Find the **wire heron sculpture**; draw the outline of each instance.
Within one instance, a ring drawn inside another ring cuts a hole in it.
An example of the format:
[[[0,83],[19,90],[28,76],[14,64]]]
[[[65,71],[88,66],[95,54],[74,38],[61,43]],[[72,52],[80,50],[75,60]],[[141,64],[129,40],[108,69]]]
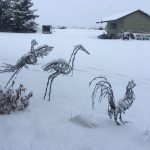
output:
[[[51,89],[53,80],[59,75],[61,74],[66,75],[70,73],[72,70],[73,72],[74,66],[75,57],[78,51],[81,50],[88,54],[91,54],[81,45],[77,45],[73,47],[75,48],[74,49],[70,57],[69,62],[65,61],[64,59],[60,59],[52,61],[48,63],[44,66],[43,65],[43,69],[44,71],[53,72],[48,78],[48,79],[45,91],[44,98],[44,100],[47,94],[47,90],[49,85],[49,100],[50,102]]]
[[[0,73],[11,72],[13,72],[13,74],[7,83],[5,87],[6,88],[10,82],[14,77],[16,75],[20,72],[23,67],[28,68],[28,65],[35,65],[37,61],[37,58],[43,58],[43,56],[47,56],[49,52],[51,52],[53,48],[53,47],[46,45],[38,46],[37,48],[33,48],[38,44],[34,38],[31,42],[31,49],[28,53],[23,55],[17,62],[15,65],[14,65],[3,63],[3,66],[0,67],[4,68],[0,70]]]
[[[99,101],[101,101],[104,97],[108,99],[108,114],[110,119],[112,119],[112,116],[114,116],[114,119],[117,125],[121,125],[120,124],[117,120],[119,114],[119,120],[123,123],[128,123],[122,120],[122,113],[125,113],[126,110],[130,108],[132,104],[135,99],[135,97],[133,89],[136,85],[134,82],[134,80],[129,81],[126,87],[126,91],[124,97],[121,99],[116,103],[115,104],[115,100],[111,84],[109,83],[105,77],[95,77],[89,84],[90,87],[92,83],[92,82],[97,79],[101,79],[95,85],[92,95],[92,109],[95,109],[94,104],[95,106],[95,100],[98,90],[100,90]]]

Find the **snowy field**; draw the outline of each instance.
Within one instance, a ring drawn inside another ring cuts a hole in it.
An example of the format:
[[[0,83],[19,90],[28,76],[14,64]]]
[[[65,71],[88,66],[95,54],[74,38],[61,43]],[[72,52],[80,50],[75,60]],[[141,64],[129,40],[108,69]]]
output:
[[[150,41],[139,41],[107,40],[101,40],[96,38],[100,33],[99,31],[89,30],[68,29],[66,30],[57,30],[52,34],[41,34],[43,33],[30,34],[0,33],[0,65],[4,62],[7,63],[15,64],[18,59],[30,49],[30,43],[32,39],[36,39],[39,45],[46,44],[54,46],[54,50],[46,57],[38,60],[38,65],[33,66],[29,66],[29,69],[23,69],[18,76],[16,84],[23,83],[29,91],[32,90],[35,96],[31,99],[30,106],[25,111],[12,113],[9,115],[0,115],[0,150],[134,150],[149,150],[150,146],[149,136],[145,134],[146,130],[150,127]],[[92,112],[91,105],[91,95],[93,90],[93,86],[89,88],[88,84],[95,76],[105,76],[112,84],[116,101],[123,97],[125,92],[125,88],[129,80],[134,79],[137,85],[134,90],[136,98],[131,108],[123,115],[123,119],[130,122],[128,124],[117,126],[114,121],[109,119],[107,113],[107,107],[108,103],[105,99],[100,103],[95,103],[96,110]],[[51,101],[44,100],[43,97],[47,79],[50,74],[48,72],[44,72],[41,67],[54,59],[63,58],[68,61],[74,45],[81,44],[92,54],[88,55],[82,51],[77,54],[75,62],[75,68],[74,73],[67,76],[60,76],[54,80],[52,90]],[[6,73],[4,74],[0,74],[0,85],[4,87],[12,73]]]

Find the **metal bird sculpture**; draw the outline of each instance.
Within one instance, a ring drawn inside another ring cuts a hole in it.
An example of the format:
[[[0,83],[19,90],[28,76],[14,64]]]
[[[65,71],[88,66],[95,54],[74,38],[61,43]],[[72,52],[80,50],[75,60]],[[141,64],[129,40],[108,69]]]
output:
[[[43,65],[43,69],[44,71],[53,72],[48,78],[48,79],[45,91],[44,98],[45,99],[47,93],[48,85],[49,87],[49,100],[50,102],[51,89],[53,80],[59,75],[61,74],[66,75],[70,73],[72,70],[73,72],[74,66],[75,57],[78,51],[81,50],[88,54],[91,54],[81,45],[77,45],[73,47],[75,48],[74,49],[70,57],[69,62],[68,62],[63,59],[54,60],[54,61],[47,63],[44,67]]]
[[[117,120],[119,114],[119,120],[123,123],[128,123],[122,120],[122,113],[125,113],[126,110],[130,108],[132,104],[135,99],[135,97],[133,89],[136,85],[134,81],[133,80],[129,81],[126,87],[126,91],[124,97],[117,102],[115,102],[115,100],[111,84],[109,83],[105,77],[95,77],[89,84],[90,87],[92,83],[94,80],[101,79],[95,85],[92,95],[92,108],[95,109],[94,107],[95,103],[95,100],[98,90],[100,91],[99,100],[100,101],[105,97],[107,100],[108,98],[108,115],[111,120],[114,115],[114,119],[117,125],[121,125],[120,124]]]
[[[39,43],[35,42],[37,41],[33,39],[31,42],[31,49],[28,53],[23,55],[17,62],[15,65],[14,65],[3,63],[4,65],[0,67],[4,68],[0,70],[0,73],[11,72],[13,72],[13,74],[7,83],[5,87],[6,88],[15,75],[16,75],[20,72],[23,67],[28,68],[28,65],[35,65],[37,61],[37,58],[43,58],[43,56],[47,56],[49,52],[51,52],[53,48],[53,47],[46,45],[39,46],[36,48],[33,47]]]

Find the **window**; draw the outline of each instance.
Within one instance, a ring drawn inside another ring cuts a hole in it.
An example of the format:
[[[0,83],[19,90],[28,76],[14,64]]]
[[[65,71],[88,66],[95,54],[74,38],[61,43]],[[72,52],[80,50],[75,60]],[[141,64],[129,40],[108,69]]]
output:
[[[117,24],[115,23],[111,23],[110,25],[110,29],[116,29],[117,28]]]

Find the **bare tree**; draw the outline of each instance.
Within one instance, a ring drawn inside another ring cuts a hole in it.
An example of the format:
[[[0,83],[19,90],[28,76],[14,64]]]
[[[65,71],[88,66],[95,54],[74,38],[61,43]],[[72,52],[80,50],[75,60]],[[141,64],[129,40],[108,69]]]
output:
[[[119,114],[119,120],[123,123],[127,123],[122,120],[122,113],[125,113],[126,110],[130,108],[132,104],[135,99],[135,97],[133,89],[136,85],[133,80],[129,81],[127,86],[126,87],[126,91],[124,97],[121,99],[116,103],[115,104],[115,100],[111,84],[109,83],[105,77],[95,77],[89,84],[90,87],[92,83],[92,82],[97,79],[100,79],[100,81],[96,83],[96,84],[93,91],[92,96],[92,109],[96,109],[94,107],[95,103],[95,99],[97,94],[97,91],[100,90],[99,101],[101,101],[104,97],[108,99],[108,114],[111,120],[113,115],[114,117],[114,119],[117,124],[117,125],[121,125],[120,124],[117,120]]]
[[[47,93],[47,89],[50,84],[49,91],[49,100],[50,102],[51,89],[53,80],[59,75],[61,74],[66,75],[70,73],[72,70],[73,72],[74,66],[75,57],[78,51],[81,50],[88,54],[91,54],[81,45],[76,45],[70,57],[70,58],[69,62],[68,62],[63,59],[54,60],[54,61],[47,63],[44,67],[43,65],[43,70],[46,71],[51,72],[55,72],[51,74],[48,78],[47,84],[44,96],[44,100],[45,98]]]

